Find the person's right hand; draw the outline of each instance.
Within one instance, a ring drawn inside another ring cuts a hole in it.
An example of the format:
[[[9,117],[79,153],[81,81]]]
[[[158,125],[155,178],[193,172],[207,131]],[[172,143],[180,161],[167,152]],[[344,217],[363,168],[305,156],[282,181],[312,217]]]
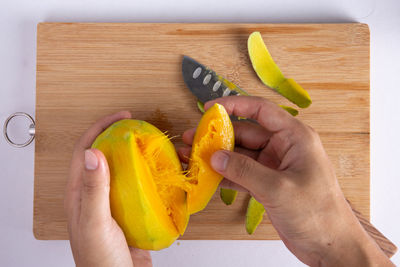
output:
[[[264,99],[256,97],[235,96],[220,98],[206,103],[205,110],[217,102],[223,105],[229,114],[254,119],[258,124],[244,121],[234,122],[236,146],[236,152],[218,151],[211,157],[211,164],[214,169],[225,177],[224,185],[235,189],[240,188],[247,190],[264,206],[269,217],[284,243],[293,254],[306,264],[315,266],[328,265],[367,266],[371,264],[392,264],[361,226],[344,197],[336,178],[334,169],[322,145],[318,134],[310,127],[304,124],[276,105]],[[183,138],[184,142],[191,145],[195,129],[185,131]],[[179,150],[182,159],[189,154],[189,148]]]

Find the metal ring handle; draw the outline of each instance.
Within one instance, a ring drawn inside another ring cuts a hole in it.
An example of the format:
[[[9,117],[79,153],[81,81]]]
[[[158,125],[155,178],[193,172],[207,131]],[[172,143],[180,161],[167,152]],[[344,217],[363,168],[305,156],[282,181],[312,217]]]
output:
[[[21,148],[26,146],[28,145],[34,140],[35,136],[35,122],[33,118],[28,114],[24,112],[16,112],[12,114],[6,119],[6,120],[3,127],[3,131],[4,137],[9,144],[15,147]],[[15,117],[19,117],[17,116],[21,116],[29,119],[31,123],[29,127],[28,134],[29,132],[30,137],[26,142],[19,144],[14,142],[10,139],[8,135],[7,129],[9,122]]]

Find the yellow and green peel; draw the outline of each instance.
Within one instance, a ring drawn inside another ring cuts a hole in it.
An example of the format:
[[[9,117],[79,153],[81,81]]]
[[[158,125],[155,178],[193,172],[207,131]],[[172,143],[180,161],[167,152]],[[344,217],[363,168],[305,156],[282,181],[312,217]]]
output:
[[[238,193],[238,191],[236,190],[224,188],[220,188],[220,197],[223,202],[227,205],[231,205],[235,200]]]
[[[256,229],[261,222],[262,221],[265,210],[264,206],[260,203],[253,197],[251,197],[249,201],[249,202],[246,214],[246,230],[248,234],[253,234]]]
[[[285,78],[281,71],[270,54],[261,36],[260,32],[253,32],[248,39],[248,51],[252,65],[256,73],[263,83],[276,91],[293,103],[302,108],[308,107],[312,102],[308,92],[292,79]]]

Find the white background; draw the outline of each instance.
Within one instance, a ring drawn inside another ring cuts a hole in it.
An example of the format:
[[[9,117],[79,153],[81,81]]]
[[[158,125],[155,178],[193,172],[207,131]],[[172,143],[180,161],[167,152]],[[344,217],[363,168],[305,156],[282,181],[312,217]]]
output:
[[[369,24],[371,33],[371,216],[373,224],[400,247],[400,198],[398,194],[400,187],[399,161],[398,152],[400,148],[400,113],[397,105],[400,98],[400,1],[348,0],[308,0],[304,1],[292,0],[281,0],[277,1],[257,0],[236,1],[230,0],[201,0],[197,1],[171,0],[148,0],[144,1],[126,0],[60,0],[0,0],[0,123],[2,124],[9,114],[16,111],[23,111],[35,115],[35,70],[36,24],[43,21],[72,22],[272,22],[363,22]],[[2,266],[74,266],[68,241],[36,241],[32,235],[34,145],[21,149],[12,148],[0,136],[0,261]],[[302,265],[286,249],[280,241],[180,241],[164,251],[152,253],[154,266],[297,266]],[[23,140],[26,124],[22,120],[12,124],[11,134]],[[400,265],[399,253],[392,258],[396,264]]]

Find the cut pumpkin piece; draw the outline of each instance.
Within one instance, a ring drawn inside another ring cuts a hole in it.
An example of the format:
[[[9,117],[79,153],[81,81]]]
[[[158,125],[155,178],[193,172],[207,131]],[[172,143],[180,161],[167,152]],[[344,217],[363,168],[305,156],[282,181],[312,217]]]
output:
[[[253,32],[248,39],[248,51],[252,65],[256,73],[263,83],[276,91],[301,108],[307,108],[312,102],[308,92],[304,89],[292,79],[285,78],[281,71],[272,58],[261,36],[260,32]]]
[[[188,177],[193,185],[192,190],[188,192],[188,210],[191,215],[204,209],[216,190],[223,177],[223,176],[213,170],[210,164],[210,160],[213,153],[219,150],[228,150],[232,151],[234,147],[234,134],[232,124],[228,114],[223,106],[219,104],[215,104],[205,112],[198,125],[193,141],[191,154],[188,169]]]
[[[197,106],[200,112],[203,113],[205,112],[204,106],[204,102],[203,104],[202,102],[198,100],[197,102]]]
[[[220,197],[223,202],[227,205],[231,205],[235,200],[237,196],[238,192],[237,190],[230,189],[224,188],[220,188]]]
[[[287,111],[287,112],[293,116],[297,116],[299,112],[297,112],[299,111],[291,107],[283,105],[278,105],[283,109]]]
[[[235,200],[238,192],[237,191],[232,189],[220,188],[220,197],[223,202],[227,205],[232,205]],[[199,101],[197,101],[197,106],[199,110],[203,113],[205,112],[203,103]]]
[[[107,159],[110,171],[110,203],[112,215],[123,231],[129,246],[144,249],[158,250],[169,246],[184,232],[188,223],[189,215],[187,208],[186,190],[190,190],[190,185],[183,174],[182,166],[178,158],[174,147],[166,135],[152,125],[144,121],[134,120],[122,120],[113,124],[97,137],[92,147],[101,150]]]
[[[253,197],[251,197],[248,204],[246,215],[246,221],[245,226],[246,224],[246,230],[248,234],[253,234],[256,229],[261,222],[262,221],[265,210],[264,206],[260,203]]]

